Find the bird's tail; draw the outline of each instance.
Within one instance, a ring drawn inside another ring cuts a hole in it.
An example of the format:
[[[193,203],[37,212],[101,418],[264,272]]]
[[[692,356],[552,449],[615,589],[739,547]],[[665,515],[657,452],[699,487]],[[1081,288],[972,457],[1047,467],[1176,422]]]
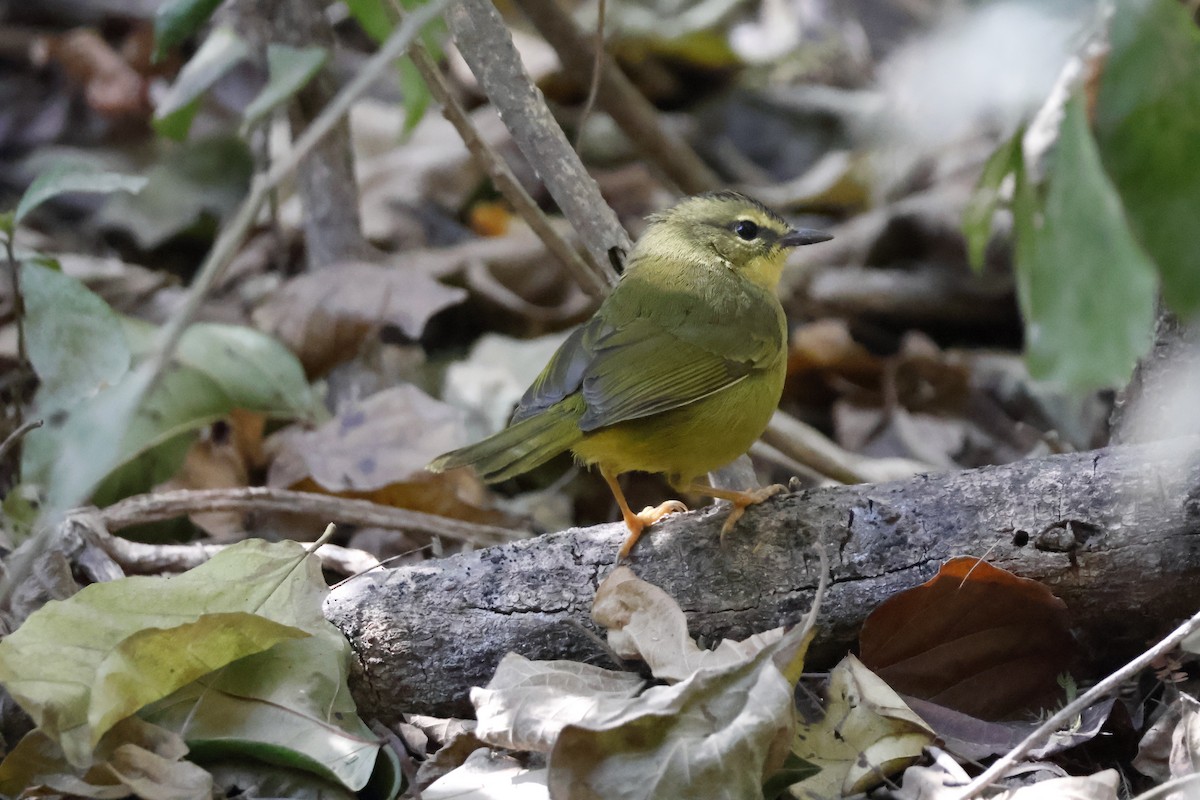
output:
[[[502,481],[533,469],[571,447],[583,437],[578,425],[579,413],[559,405],[516,423],[479,442],[440,456],[427,465],[428,470],[437,473],[463,466],[473,466],[485,482],[492,483]]]

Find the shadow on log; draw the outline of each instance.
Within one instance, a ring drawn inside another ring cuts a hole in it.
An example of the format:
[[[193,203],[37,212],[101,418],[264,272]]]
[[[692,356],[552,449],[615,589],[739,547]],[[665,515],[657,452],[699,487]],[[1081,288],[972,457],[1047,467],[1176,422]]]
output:
[[[860,622],[881,600],[930,578],[944,561],[958,555],[980,556],[1019,575],[1044,581],[1067,605],[1084,646],[1105,666],[1127,657],[1200,607],[1200,438],[1168,444],[1127,446],[882,484],[817,489],[781,496],[749,511],[721,548],[717,537],[726,510],[714,508],[668,518],[643,536],[628,563],[639,576],[667,590],[687,613],[692,634],[708,644],[799,621],[808,609],[819,575],[812,543],[818,537],[828,549],[833,572],[807,665],[811,670],[829,666],[855,645]],[[533,659],[568,659],[616,667],[595,638],[589,611],[596,586],[611,569],[625,527],[611,524],[560,532],[411,567],[365,574],[336,589],[327,600],[326,615],[349,637],[355,657],[351,685],[363,715],[394,723],[403,713],[470,714],[469,687],[486,684],[503,655],[511,650]]]

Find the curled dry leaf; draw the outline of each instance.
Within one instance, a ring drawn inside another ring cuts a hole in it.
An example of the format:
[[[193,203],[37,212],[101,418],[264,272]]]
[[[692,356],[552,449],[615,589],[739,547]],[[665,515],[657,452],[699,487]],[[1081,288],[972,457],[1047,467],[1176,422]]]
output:
[[[425,471],[425,465],[438,455],[466,443],[463,412],[431,398],[410,384],[379,392],[359,403],[349,404],[333,419],[313,431],[289,431],[274,438],[275,458],[268,473],[269,486],[335,494],[486,524],[502,524],[512,521],[502,512],[490,508],[487,490],[470,470],[457,470],[437,475]]]
[[[1180,693],[1170,704],[1142,738],[1133,765],[1141,773],[1161,783],[1200,771],[1200,703],[1189,695]]]
[[[593,619],[608,630],[609,645],[623,658],[640,658],[647,663],[655,677],[670,682],[684,680],[701,669],[722,668],[747,659],[783,638],[784,628],[779,628],[754,635],[743,641],[722,640],[715,650],[701,650],[689,636],[686,618],[676,601],[660,588],[640,579],[626,566],[615,569],[598,588],[592,610]]]
[[[473,688],[470,695],[479,722],[474,734],[489,744],[514,750],[549,752],[565,726],[597,717],[608,717],[626,708],[646,683],[638,676],[569,661],[531,661],[513,652],[504,657],[486,688]]]
[[[824,718],[815,724],[798,726],[792,752],[821,769],[818,773],[790,787],[791,796],[800,800],[820,800],[863,792],[883,782],[886,777],[910,765],[920,757],[924,747],[932,743],[936,735],[922,719],[912,712],[896,692],[853,656],[847,656],[831,673]]]
[[[436,313],[463,300],[467,292],[441,284],[419,269],[410,269],[401,264],[390,266],[361,262],[347,262],[294,278],[286,283],[254,313],[255,323],[262,329],[276,336],[297,354],[310,375],[319,375],[358,352],[365,340],[374,335],[385,325],[393,325],[413,340],[420,338],[426,323]]]
[[[1057,677],[1070,669],[1077,652],[1065,604],[1039,582],[1019,577],[976,558],[962,557],[948,561],[931,581],[885,600],[865,621],[859,636],[861,660],[897,691],[985,719],[1006,719],[1051,706],[1063,695]]]

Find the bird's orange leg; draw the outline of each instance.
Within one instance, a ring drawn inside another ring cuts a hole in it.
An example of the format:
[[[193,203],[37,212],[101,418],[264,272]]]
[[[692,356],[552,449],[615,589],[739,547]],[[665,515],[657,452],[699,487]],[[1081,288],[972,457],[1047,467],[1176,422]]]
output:
[[[787,491],[787,487],[777,484],[755,490],[741,491],[716,488],[704,483],[694,482],[686,488],[686,492],[706,495],[731,502],[733,507],[721,529],[720,536],[722,543],[725,536],[735,525],[744,513],[747,507],[761,503],[775,495]]]
[[[635,514],[629,507],[615,474],[601,467],[600,472],[613,494],[620,509],[629,534],[618,551],[618,561],[625,558],[636,543],[644,528],[653,524],[663,517],[672,513],[685,512],[689,509],[682,502],[675,500],[665,502],[656,507],[647,507]]]

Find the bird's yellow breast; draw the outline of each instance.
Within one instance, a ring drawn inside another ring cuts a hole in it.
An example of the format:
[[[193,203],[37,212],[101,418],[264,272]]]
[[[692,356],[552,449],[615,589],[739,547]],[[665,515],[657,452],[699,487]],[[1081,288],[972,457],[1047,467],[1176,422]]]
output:
[[[586,465],[598,465],[613,473],[640,471],[664,474],[673,485],[682,488],[699,477],[728,463],[745,453],[765,429],[779,402],[786,375],[786,359],[782,342],[780,356],[775,364],[707,397],[676,409],[616,424],[585,435],[572,449],[577,459]]]

